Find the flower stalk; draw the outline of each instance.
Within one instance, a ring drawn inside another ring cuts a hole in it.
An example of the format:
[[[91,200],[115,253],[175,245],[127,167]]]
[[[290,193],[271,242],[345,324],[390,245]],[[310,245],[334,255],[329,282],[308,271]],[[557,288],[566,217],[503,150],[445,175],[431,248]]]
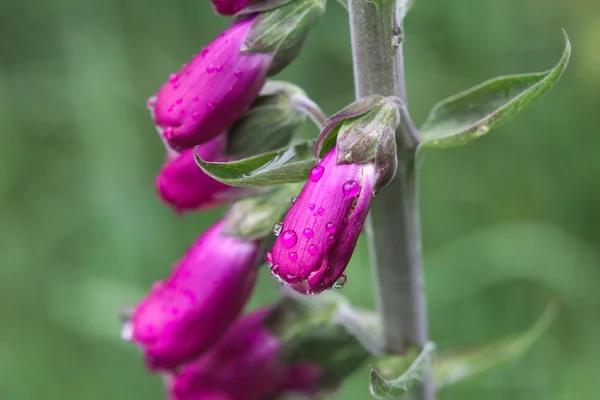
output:
[[[398,143],[398,168],[396,176],[374,200],[366,226],[373,273],[377,309],[381,319],[383,344],[386,351],[393,354],[402,354],[414,347],[424,347],[428,338],[428,328],[423,279],[416,160],[416,139],[418,134],[405,107],[401,113],[401,122],[396,135]],[[395,96],[406,104],[401,38],[401,16],[396,14],[399,8],[395,1],[385,0],[374,1],[360,0],[350,0],[348,4],[351,32],[354,74],[356,97],[360,98],[371,95]],[[420,400],[434,399],[434,389],[431,379],[427,377],[414,396]]]

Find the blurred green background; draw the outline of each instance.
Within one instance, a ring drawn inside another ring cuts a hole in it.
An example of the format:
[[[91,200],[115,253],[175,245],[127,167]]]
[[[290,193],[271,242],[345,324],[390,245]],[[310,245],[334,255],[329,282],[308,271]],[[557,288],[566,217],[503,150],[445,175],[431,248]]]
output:
[[[179,217],[157,200],[152,182],[165,154],[144,104],[164,80],[229,23],[226,18],[214,15],[207,1],[189,0],[3,0],[0,9],[0,400],[162,399],[161,379],[146,373],[137,350],[119,339],[119,307],[136,302],[153,281],[162,278],[198,233],[219,217],[223,210]],[[421,180],[424,242],[432,338],[443,348],[480,343],[525,329],[540,314],[547,300],[560,298],[565,306],[551,330],[527,355],[508,369],[450,388],[439,396],[443,399],[599,399],[600,338],[600,113],[600,3],[596,0],[479,0],[417,0],[407,22],[405,47],[410,105],[416,122],[422,123],[433,103],[488,78],[507,73],[542,71],[554,65],[563,49],[560,27],[568,31],[575,48],[570,66],[555,89],[512,122],[471,145],[460,149],[430,151],[424,162]],[[332,0],[327,15],[311,34],[299,59],[279,76],[298,83],[331,114],[353,99],[351,59],[345,11]],[[359,305],[372,305],[367,255],[362,241],[349,268],[349,282],[343,292]],[[368,371],[366,366],[345,384],[337,399],[368,399]],[[274,299],[273,281],[264,276],[257,290],[254,305]]]

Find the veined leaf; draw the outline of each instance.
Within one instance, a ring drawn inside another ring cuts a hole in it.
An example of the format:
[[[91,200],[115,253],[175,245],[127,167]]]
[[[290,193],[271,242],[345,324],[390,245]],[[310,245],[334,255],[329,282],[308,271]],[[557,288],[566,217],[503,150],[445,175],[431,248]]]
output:
[[[394,399],[405,394],[416,384],[421,382],[431,363],[433,354],[435,350],[435,346],[432,342],[428,342],[420,351],[417,350],[411,351],[404,356],[390,356],[379,360],[376,364],[376,369],[371,366],[371,380],[370,389],[373,396],[378,399]]]
[[[525,353],[542,335],[549,327],[556,317],[559,306],[555,303],[550,303],[540,318],[526,331],[489,344],[473,348],[447,352],[440,354],[434,363],[433,371],[437,389],[452,385],[460,381],[475,377],[483,373],[500,368],[517,359]]]
[[[422,147],[452,147],[462,145],[487,133],[513,117],[552,88],[560,78],[568,64],[571,52],[571,46],[566,32],[562,31],[566,42],[564,51],[557,65],[547,72],[504,76],[491,79],[463,92],[457,94],[439,103],[433,108],[421,129],[422,141]]]
[[[278,185],[276,184],[302,181],[307,179],[310,170],[315,164],[314,149],[315,141],[308,141],[292,146],[231,162],[208,162],[201,159],[195,151],[194,155],[197,163],[208,175],[224,183],[234,186],[241,186],[248,187]]]

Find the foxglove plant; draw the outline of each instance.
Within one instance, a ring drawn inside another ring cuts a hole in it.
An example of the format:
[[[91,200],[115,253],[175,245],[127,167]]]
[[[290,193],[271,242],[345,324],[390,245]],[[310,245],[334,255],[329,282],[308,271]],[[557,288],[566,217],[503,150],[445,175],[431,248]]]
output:
[[[237,16],[233,24],[170,80],[147,102],[170,157],[156,179],[159,196],[178,211],[197,210],[235,199],[224,195],[233,186],[252,187],[236,198],[223,219],[203,234],[166,281],[157,283],[136,307],[125,325],[122,335],[143,349],[149,369],[165,373],[171,400],[237,400],[280,399],[292,392],[314,397],[333,391],[372,354],[378,356],[371,371],[371,393],[377,398],[398,398],[414,387],[414,399],[431,400],[438,389],[500,364],[524,351],[549,326],[553,313],[547,314],[527,333],[515,353],[512,338],[498,343],[492,357],[489,348],[432,357],[434,345],[429,341],[423,279],[417,182],[419,155],[429,148],[458,146],[482,136],[549,90],[565,71],[571,53],[569,40],[558,64],[548,72],[498,77],[454,96],[436,105],[420,129],[414,125],[406,104],[402,46],[403,22],[412,0],[348,0],[347,5],[350,26],[356,101],[328,118],[301,89],[289,83],[266,81],[295,59],[312,25],[324,14],[325,0],[212,0],[217,14]],[[346,270],[365,222],[373,272],[376,313],[355,309],[342,299],[324,291],[346,285]],[[256,280],[259,248],[266,250],[271,232],[277,237],[263,258],[283,288],[278,305],[240,316]],[[320,126],[320,135],[307,140],[294,133],[307,115]]]

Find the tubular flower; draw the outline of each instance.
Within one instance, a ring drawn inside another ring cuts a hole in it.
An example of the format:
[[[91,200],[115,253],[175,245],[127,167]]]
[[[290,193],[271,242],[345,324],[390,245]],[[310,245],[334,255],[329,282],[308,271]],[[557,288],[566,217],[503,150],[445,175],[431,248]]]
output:
[[[204,209],[221,204],[227,200],[222,194],[231,187],[214,179],[205,173],[197,164],[194,158],[194,148],[185,149],[182,153],[171,152],[168,160],[159,173],[156,180],[156,188],[163,201],[172,206],[176,211],[181,212]],[[225,142],[225,135],[220,135],[195,149],[202,159],[209,161],[225,161],[223,154]]]
[[[271,252],[267,253],[266,258],[272,265],[270,272],[299,292],[306,294],[316,294],[333,286],[340,287],[344,285],[346,279],[344,271],[351,257],[368,211],[373,193],[375,170],[373,163],[357,164],[336,164],[337,151],[334,147],[318,165],[311,170],[309,178],[300,194],[288,212],[283,222],[275,225],[274,231],[278,236]]]
[[[308,364],[289,366],[281,359],[282,345],[281,341],[266,329],[264,322],[269,313],[269,309],[262,309],[253,312],[239,319],[213,348],[196,361],[188,365],[178,374],[172,376],[169,382],[169,389],[171,400],[212,400],[211,394],[218,393],[223,399],[238,400],[260,400],[291,392],[310,394],[315,393],[320,374],[318,368]]]
[[[227,129],[231,124],[243,114],[257,96],[266,81],[266,75],[273,57],[272,53],[252,54],[244,54],[239,51],[256,17],[254,16],[236,22],[219,36],[179,72],[170,76],[168,81],[162,86],[157,95],[149,99],[148,105],[152,112],[156,125],[169,145],[176,150],[192,147],[208,141]]]
[[[212,0],[212,6],[216,12],[222,15],[235,15],[239,11],[249,4],[249,0]]]
[[[147,364],[151,370],[173,369],[184,363],[195,359],[217,341],[239,314],[249,297],[255,283],[257,274],[256,261],[260,243],[224,235],[221,231],[224,223],[219,222],[204,233],[176,266],[172,274],[166,281],[155,283],[149,294],[134,308],[130,321],[124,326],[123,337],[137,344],[144,350]]]

